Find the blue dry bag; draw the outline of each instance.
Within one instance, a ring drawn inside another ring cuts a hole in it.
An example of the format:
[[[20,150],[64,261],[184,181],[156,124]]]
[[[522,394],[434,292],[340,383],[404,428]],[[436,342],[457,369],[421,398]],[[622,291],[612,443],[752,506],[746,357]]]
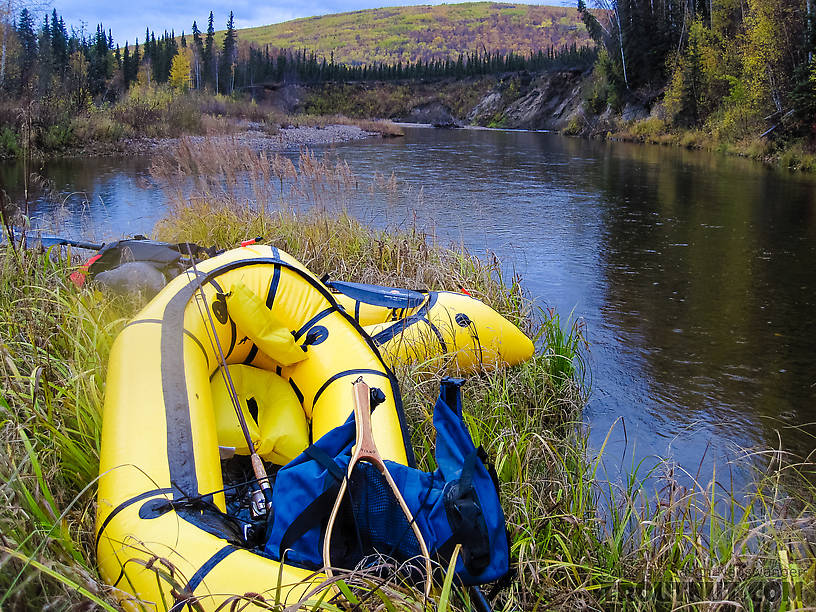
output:
[[[469,585],[493,582],[509,572],[509,549],[504,516],[499,500],[495,473],[489,470],[484,451],[476,448],[463,421],[459,379],[446,378],[442,382],[433,420],[436,431],[436,471],[426,472],[390,461],[385,462],[415,519],[433,557],[445,568],[457,544],[463,545],[455,570],[462,583]],[[322,544],[329,515],[348,467],[355,436],[353,415],[345,424],[329,432],[278,472],[273,492],[273,515],[267,533],[265,553],[276,559],[311,569],[322,568]],[[403,561],[419,555],[419,546],[408,523],[383,478],[373,466],[360,462],[353,471],[332,541],[332,560],[340,567],[354,567],[368,555],[380,553]]]

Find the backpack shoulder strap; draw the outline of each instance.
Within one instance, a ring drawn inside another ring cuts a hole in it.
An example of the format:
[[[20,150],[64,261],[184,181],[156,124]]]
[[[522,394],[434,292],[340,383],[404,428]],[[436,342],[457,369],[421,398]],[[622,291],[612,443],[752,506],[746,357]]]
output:
[[[297,540],[313,528],[321,524],[329,515],[340,488],[340,484],[345,477],[343,470],[322,448],[311,444],[303,453],[318,463],[333,477],[334,481],[303,510],[290,524],[282,536],[279,551],[279,558],[283,560],[285,551],[291,548]]]

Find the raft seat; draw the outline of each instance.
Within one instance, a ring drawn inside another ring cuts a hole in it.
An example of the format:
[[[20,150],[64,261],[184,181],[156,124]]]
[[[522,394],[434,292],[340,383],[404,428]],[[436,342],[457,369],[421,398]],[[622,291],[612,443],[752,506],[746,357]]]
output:
[[[278,465],[285,465],[301,453],[309,444],[309,431],[305,412],[293,389],[287,381],[273,372],[243,364],[235,364],[227,367],[254,446],[260,458]],[[211,389],[216,422],[216,428],[219,446],[235,449],[236,454],[249,455],[250,451],[245,440],[224,376],[220,367],[214,374],[211,383]]]
[[[283,466],[301,453],[309,444],[309,431],[306,414],[296,393],[287,381],[274,372],[243,364],[231,364],[227,368],[256,451],[261,458]],[[232,283],[226,298],[227,311],[235,322],[242,335],[262,352],[281,365],[287,366],[307,359],[308,355],[296,342],[290,330],[278,320],[259,297],[241,282]],[[211,377],[211,388],[219,446],[235,448],[237,454],[250,454],[222,368],[218,368]]]

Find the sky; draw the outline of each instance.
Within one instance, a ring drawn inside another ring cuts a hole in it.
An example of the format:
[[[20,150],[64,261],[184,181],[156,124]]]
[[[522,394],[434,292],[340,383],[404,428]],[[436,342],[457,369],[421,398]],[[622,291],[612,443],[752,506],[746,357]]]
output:
[[[53,0],[49,12],[53,7],[65,20],[67,25],[79,28],[84,24],[86,31],[94,32],[99,21],[112,30],[115,43],[123,45],[126,40],[132,44],[137,36],[142,43],[147,25],[157,33],[174,29],[177,34],[190,32],[192,23],[195,19],[200,30],[206,31],[209,10],[213,11],[216,30],[225,29],[230,10],[234,12],[236,28],[242,28],[272,24],[297,18],[388,6],[415,4],[440,4],[434,0],[415,2],[408,0],[277,0],[266,2],[255,0],[212,0],[208,3],[186,0]],[[516,3],[562,5],[575,6],[576,2],[569,0],[541,0],[530,2],[522,0],[509,0]]]

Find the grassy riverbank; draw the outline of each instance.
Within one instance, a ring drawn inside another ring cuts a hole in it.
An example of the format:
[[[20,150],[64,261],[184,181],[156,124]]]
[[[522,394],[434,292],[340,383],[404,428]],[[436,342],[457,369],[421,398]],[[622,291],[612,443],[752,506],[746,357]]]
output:
[[[723,133],[714,125],[705,128],[685,129],[674,126],[659,117],[651,117],[643,119],[625,121],[619,118],[604,131],[600,131],[597,135],[608,140],[680,147],[689,149],[720,153],[752,159],[770,166],[797,172],[816,172],[816,149],[806,138],[795,138],[780,140],[770,140],[760,136],[762,127],[757,125],[755,134],[733,137]],[[582,129],[577,123],[565,131],[569,133],[581,133]]]
[[[357,127],[366,132],[388,136],[401,135],[400,130],[388,121],[371,120],[367,117],[345,118],[338,109],[316,114],[290,115],[269,104],[257,104],[251,98],[199,92],[185,92],[169,86],[134,85],[115,103],[98,106],[90,102],[78,109],[73,101],[53,94],[31,102],[17,101],[0,103],[0,153],[0,160],[28,156],[36,160],[50,157],[103,155],[116,153],[132,154],[152,149],[163,140],[187,136],[235,136],[251,131],[266,137],[277,137],[286,143],[286,127],[324,127],[330,125],[344,125]]]
[[[298,168],[286,160],[220,141],[195,147],[182,142],[177,150],[157,157],[152,174],[168,192],[172,209],[156,230],[159,238],[229,246],[256,234],[294,255],[319,275],[400,286],[457,289],[461,285],[515,321],[538,340],[538,356],[522,366],[472,377],[464,388],[466,417],[476,440],[496,462],[518,572],[510,587],[494,601],[498,609],[621,608],[669,609],[692,603],[698,609],[726,608],[728,601],[755,608],[787,610],[814,602],[813,528],[815,490],[806,476],[815,466],[777,453],[757,478],[756,491],[742,500],[725,486],[705,482],[687,490],[679,485],[666,465],[649,474],[635,465],[624,483],[605,483],[602,449],[589,451],[579,421],[583,399],[579,366],[584,352],[582,329],[554,313],[537,310],[524,295],[522,279],[506,276],[498,260],[442,245],[419,228],[382,231],[364,226],[344,212],[344,204],[373,190],[402,194],[398,180],[380,176],[367,185],[341,160],[303,153]],[[78,292],[65,278],[73,264],[46,255],[5,250],[0,255],[0,375],[3,383],[0,434],[0,608],[77,607],[92,598],[102,598],[98,605],[113,605],[110,590],[97,581],[93,551],[94,481],[98,467],[100,414],[107,357],[113,338],[143,301],[112,297],[91,286]],[[428,457],[427,418],[441,373],[437,362],[402,367],[398,372],[417,452]],[[454,591],[452,608],[467,609],[466,594]]]

